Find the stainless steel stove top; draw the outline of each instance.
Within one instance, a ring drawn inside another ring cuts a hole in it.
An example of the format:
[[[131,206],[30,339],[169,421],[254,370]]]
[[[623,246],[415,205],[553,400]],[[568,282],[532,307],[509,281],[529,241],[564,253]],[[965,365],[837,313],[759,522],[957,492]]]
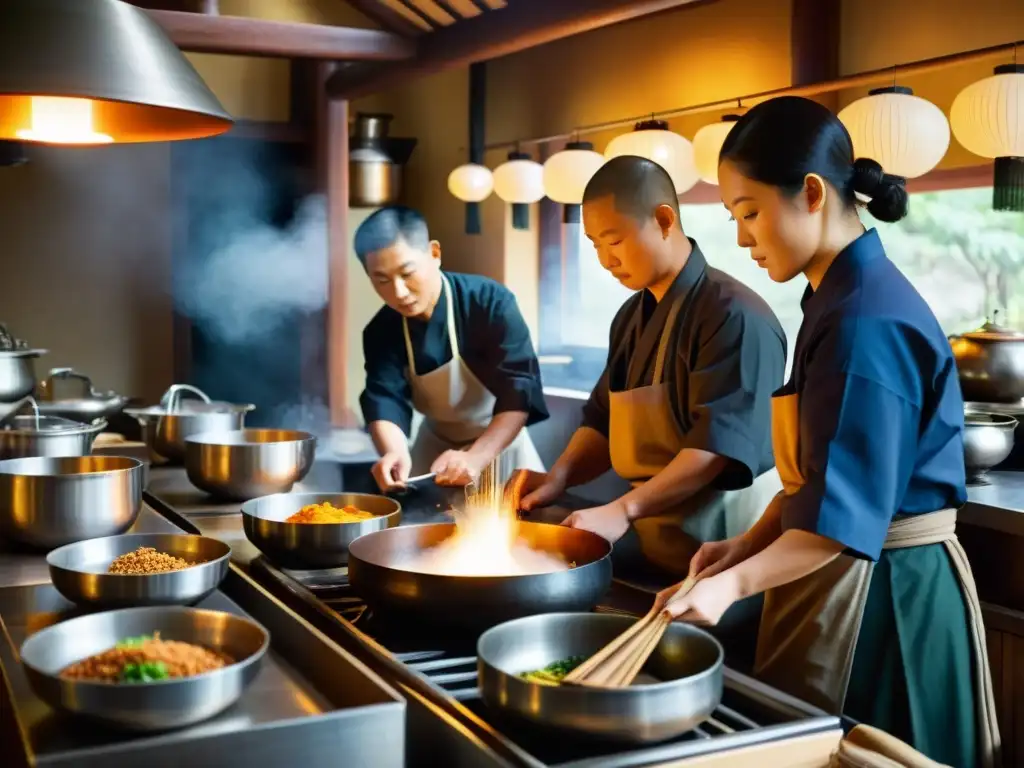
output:
[[[539,768],[629,768],[660,765],[696,757],[836,732],[840,727],[840,720],[737,672],[726,669],[723,703],[697,728],[669,742],[644,746],[582,739],[561,733],[551,734],[488,709],[477,688],[476,637],[427,626],[413,626],[374,613],[349,587],[346,569],[301,572],[280,570],[261,556],[249,566],[258,579],[285,591],[348,629],[371,648],[385,654],[411,673],[412,684],[463,726],[480,731],[481,736],[501,741],[509,764]],[[644,611],[645,597],[617,581],[599,611],[635,614]]]

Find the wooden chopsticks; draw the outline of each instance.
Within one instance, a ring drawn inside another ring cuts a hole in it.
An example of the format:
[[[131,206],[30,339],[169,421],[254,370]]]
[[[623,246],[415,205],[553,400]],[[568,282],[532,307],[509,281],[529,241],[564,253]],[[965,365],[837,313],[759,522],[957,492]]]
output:
[[[687,578],[674,593],[659,596],[648,613],[607,645],[563,678],[562,683],[596,687],[625,687],[631,684],[659,643],[662,636],[673,619],[663,610],[670,598],[687,594],[699,578],[699,576]]]

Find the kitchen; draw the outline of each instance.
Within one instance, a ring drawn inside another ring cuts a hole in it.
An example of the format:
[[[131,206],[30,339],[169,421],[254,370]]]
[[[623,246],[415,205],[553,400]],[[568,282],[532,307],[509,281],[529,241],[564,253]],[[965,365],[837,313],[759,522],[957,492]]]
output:
[[[12,252],[26,254],[9,266],[7,285],[18,285],[3,294],[3,305],[15,308],[6,318],[17,335],[60,351],[49,355],[53,365],[72,365],[92,374],[99,384],[138,396],[141,405],[154,404],[173,381],[200,381],[203,389],[213,390],[205,381],[219,379],[215,371],[200,380],[186,366],[195,364],[194,353],[178,340],[163,285],[172,283],[170,247],[154,242],[162,237],[171,240],[173,220],[154,221],[143,209],[155,206],[166,208],[175,186],[168,166],[180,167],[166,156],[178,148],[164,146],[151,151],[165,153],[163,158],[150,155],[147,147],[133,147],[113,161],[126,166],[120,177],[137,186],[122,195],[115,184],[103,185],[92,180],[104,178],[100,159],[49,159],[36,174],[31,163],[10,170],[10,193],[12,215],[4,224],[25,239]],[[537,135],[550,135],[582,125],[644,112],[772,89],[790,83],[790,58],[770,49],[767,30],[775,32],[784,46],[790,38],[789,6],[759,16],[744,5],[730,8],[730,18],[750,17],[744,23],[758,30],[725,26],[733,36],[751,43],[744,55],[764,57],[754,74],[742,61],[733,64],[714,49],[724,32],[713,3],[679,12],[693,16],[666,16],[635,23],[631,45],[646,35],[667,35],[671,18],[679,35],[688,30],[690,54],[676,62],[688,76],[702,83],[694,94],[645,94],[607,68],[593,68],[594,77],[611,77],[615,88],[626,90],[635,101],[612,104],[591,87],[569,81],[535,93],[535,100],[488,99],[488,135],[501,140]],[[483,235],[465,235],[465,207],[445,191],[446,174],[466,159],[465,127],[468,121],[467,76],[465,69],[438,74],[400,87],[392,93],[353,104],[349,111],[387,111],[395,113],[392,135],[417,137],[417,147],[411,156],[405,181],[409,202],[422,208],[446,245],[454,269],[484,272],[513,286],[518,295],[529,296],[531,283],[536,286],[537,241],[530,242],[530,232],[502,226],[506,208],[492,196],[482,205]],[[522,92],[544,69],[576,59],[587,63],[587,49],[625,47],[627,25],[606,29],[597,43],[587,43],[585,37],[571,38],[542,50],[514,55],[489,66],[488,92]],[[994,2],[989,25],[968,43],[963,41],[936,50],[928,34],[902,42],[900,61],[918,60],[964,49],[996,45],[1015,38],[1007,32],[1006,19],[1016,10]],[[349,331],[343,376],[310,384],[310,391],[334,389],[330,400],[335,424],[346,426],[360,388],[361,351],[355,348],[358,332]],[[287,82],[288,72],[269,71],[270,60],[244,59],[255,63],[245,77],[262,77],[268,88],[240,89],[222,99],[232,113],[273,119],[287,111],[286,95],[273,103],[231,105],[231,98],[243,101],[251,90],[260,92],[251,98],[270,99],[270,84]],[[894,63],[872,61],[870,50],[884,50],[874,23],[857,16],[844,19],[843,28],[858,31],[857,46],[844,46],[844,56],[865,57],[844,63],[843,73],[870,70]],[[577,404],[569,397],[560,402],[553,398],[552,408],[557,417],[537,431],[535,439],[549,464],[562,446],[558,443]],[[61,306],[86,312],[91,323],[57,321],[32,307],[40,295],[51,297]],[[45,209],[33,209],[44,194],[53,196],[55,209],[74,220],[77,229],[47,227]],[[339,302],[352,313],[333,321],[350,329],[359,329],[373,309],[357,301]],[[363,298],[368,292],[358,269],[348,268],[342,276],[332,272],[350,297]],[[105,223],[112,211],[118,220],[117,235],[127,231],[138,243],[136,247],[107,236]],[[1013,623],[1004,622],[997,641],[1007,659],[1013,657]],[[545,308],[521,299],[528,322],[539,323]],[[257,398],[255,394],[211,392],[216,398],[246,403]],[[723,82],[707,83],[707,79],[690,59],[721,72]],[[692,126],[681,120],[680,132],[690,137],[710,116],[696,117]],[[212,86],[232,79],[227,66],[206,77]],[[489,152],[485,160],[491,168],[503,161],[506,148]],[[354,263],[346,248],[332,263],[337,270]],[[986,75],[987,64],[964,76],[961,86]],[[59,162],[79,166],[58,178],[53,165]],[[287,144],[289,127],[278,125],[276,136]],[[529,217],[535,228],[544,215],[535,208]],[[140,160],[147,163],[144,179],[134,174]],[[67,263],[67,252],[82,248],[82,255]],[[1010,682],[1014,677],[1013,666],[1007,666],[1002,676]],[[260,404],[248,423],[259,426]],[[964,149],[951,146],[950,155],[963,158]],[[1004,690],[1012,717],[1012,687]],[[1011,721],[1003,726],[1004,739],[1014,732]],[[828,74],[807,75],[808,82],[829,78]],[[222,13],[242,13],[222,2]],[[99,227],[105,227],[93,237],[79,234]],[[186,365],[168,370],[175,356]],[[146,236],[154,227],[163,228],[158,237]],[[957,29],[975,29],[961,18]],[[211,523],[225,515],[203,515]],[[56,242],[65,233],[72,235],[67,243]],[[283,386],[292,394],[296,386],[293,381]],[[1006,592],[1004,576],[995,583]],[[349,235],[357,222],[349,218]],[[187,483],[175,492],[188,493]],[[67,179],[77,180],[78,187],[66,183]],[[316,411],[316,396],[308,410]],[[39,363],[40,370],[49,369],[48,363]],[[592,57],[585,66],[598,66]],[[194,334],[185,334],[187,341],[194,341]],[[891,23],[900,28],[898,15]],[[83,249],[96,249],[92,257]],[[52,174],[47,186],[46,169]],[[340,352],[332,343],[331,354]],[[315,369],[308,374],[318,379]]]

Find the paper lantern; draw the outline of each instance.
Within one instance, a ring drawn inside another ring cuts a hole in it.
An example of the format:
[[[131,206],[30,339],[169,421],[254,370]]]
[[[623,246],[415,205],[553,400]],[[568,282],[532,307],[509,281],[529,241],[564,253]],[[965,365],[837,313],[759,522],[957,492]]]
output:
[[[992,76],[967,86],[955,98],[950,111],[950,120],[953,132],[959,142],[972,153],[995,160],[993,207],[997,210],[1024,211],[1024,65],[1015,64],[996,67]]]
[[[494,190],[496,195],[503,200],[513,204],[512,213],[512,224],[515,229],[529,229],[529,205],[538,201],[544,197],[543,167],[525,153],[515,151],[509,153],[507,161],[494,170]]]
[[[586,186],[597,171],[606,161],[605,156],[593,150],[591,142],[568,142],[566,149],[551,156],[543,166],[545,192],[548,198],[565,206],[563,219],[567,224],[580,221],[580,207]]]
[[[696,184],[699,178],[696,169],[693,146],[685,137],[668,130],[668,122],[651,120],[638,123],[634,131],[614,138],[606,147],[605,156],[609,159],[619,156],[632,155],[647,158],[661,165],[668,173],[672,180],[678,195],[686,192]]]
[[[494,180],[493,175],[487,167],[472,162],[455,168],[449,175],[447,184],[449,190],[454,197],[465,202],[479,203],[486,199],[491,193],[494,187]]]
[[[739,119],[738,115],[724,115],[721,121],[704,126],[698,130],[693,139],[693,146],[696,168],[701,180],[712,185],[718,185],[718,174],[719,158],[722,146],[728,134]]]
[[[855,156],[873,159],[880,164],[886,173],[909,178],[922,176],[936,167],[945,155],[950,142],[950,126],[941,109],[929,101],[913,95],[913,91],[908,87],[895,86],[871,90],[868,95],[849,104],[837,115],[850,134]]]

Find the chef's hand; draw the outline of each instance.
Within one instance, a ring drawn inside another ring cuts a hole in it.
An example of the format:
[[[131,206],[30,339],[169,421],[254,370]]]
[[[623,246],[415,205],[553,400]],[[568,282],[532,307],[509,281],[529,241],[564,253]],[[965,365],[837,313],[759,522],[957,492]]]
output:
[[[550,505],[564,493],[566,488],[565,481],[559,476],[554,473],[542,473],[529,470],[517,470],[527,476],[522,486],[519,505],[521,510],[528,511],[533,509]]]
[[[449,486],[464,486],[476,482],[484,468],[489,462],[470,451],[456,450],[448,450],[439,456],[433,463],[430,471],[436,473],[435,484]]]
[[[702,572],[704,578],[713,576],[741,562],[747,558],[752,546],[750,540],[742,534],[722,541],[704,543],[695,554],[690,561],[688,576],[693,577]]]
[[[613,544],[629,530],[630,522],[624,505],[617,501],[603,506],[576,511],[569,515],[561,524],[571,527],[588,530],[601,536]]]
[[[716,576],[710,577],[704,576],[685,594],[672,594],[668,599],[664,610],[674,619],[704,626],[715,626],[725,612],[739,597],[736,581],[731,572],[727,571]],[[671,587],[659,594],[659,597],[667,597],[669,593],[676,593],[682,584]]]
[[[406,451],[387,452],[372,468],[372,475],[382,493],[403,487],[410,474],[412,464],[410,454]]]

